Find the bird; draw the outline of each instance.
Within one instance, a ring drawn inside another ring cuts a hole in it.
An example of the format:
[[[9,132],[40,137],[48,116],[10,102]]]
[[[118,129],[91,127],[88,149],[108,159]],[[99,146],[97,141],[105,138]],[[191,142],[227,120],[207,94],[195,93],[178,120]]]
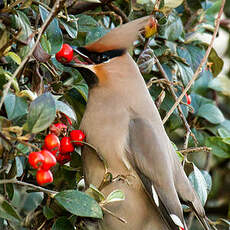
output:
[[[187,230],[182,207],[182,203],[191,207],[204,229],[208,230],[209,226],[204,209],[198,196],[189,181],[167,134],[158,110],[148,90],[136,63],[128,52],[133,43],[137,39],[140,32],[144,30],[154,16],[145,16],[114,28],[99,39],[87,45],[75,49],[79,59],[70,65],[80,71],[89,88],[87,105],[79,127],[86,135],[86,142],[90,144],[83,147],[82,154],[83,170],[86,187],[93,183],[105,196],[116,190],[121,190],[126,197],[123,201],[112,202],[104,205],[105,210],[103,218],[94,229],[111,230]],[[110,179],[106,179],[106,175],[110,175]],[[122,221],[115,217],[120,217],[125,221]]]

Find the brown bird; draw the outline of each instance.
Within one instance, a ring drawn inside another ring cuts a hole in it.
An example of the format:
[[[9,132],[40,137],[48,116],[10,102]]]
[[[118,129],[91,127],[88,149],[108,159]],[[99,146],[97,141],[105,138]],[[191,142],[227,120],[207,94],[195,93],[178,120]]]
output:
[[[149,93],[138,67],[127,50],[137,38],[138,34],[148,23],[151,17],[147,16],[117,27],[95,42],[84,47],[77,48],[77,52],[85,60],[84,64],[74,64],[82,74],[89,87],[89,93],[87,105],[80,127],[86,135],[88,143],[95,147],[98,153],[89,147],[85,146],[82,153],[83,166],[86,185],[94,184],[106,195],[117,189],[123,191],[125,195],[125,200],[106,204],[105,208],[115,215],[124,219],[127,223],[122,222],[105,211],[103,219],[95,229],[112,230],[170,230],[187,229],[180,200],[192,208],[205,229],[209,229],[201,202],[190,183],[182,167],[167,135],[158,111]],[[112,178],[109,183],[105,183],[105,165]]]

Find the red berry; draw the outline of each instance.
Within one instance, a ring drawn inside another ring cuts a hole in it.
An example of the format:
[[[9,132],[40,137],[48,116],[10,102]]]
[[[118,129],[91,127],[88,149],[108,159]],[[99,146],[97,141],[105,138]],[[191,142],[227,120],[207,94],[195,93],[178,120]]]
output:
[[[56,159],[54,155],[49,151],[45,149],[41,151],[42,156],[43,154],[44,160],[44,164],[43,162],[42,169],[44,170],[48,170],[55,165],[56,165]]]
[[[63,44],[61,50],[57,53],[56,54],[56,58],[58,62],[63,63],[69,63],[73,58],[73,49],[70,45],[66,44]]]
[[[83,141],[85,137],[85,134],[80,130],[72,130],[70,133],[70,137],[74,145],[79,146],[83,146],[83,143],[77,142],[78,141]]]
[[[36,179],[38,184],[41,185],[42,185],[53,182],[53,176],[51,171],[50,170],[46,170],[40,169],[42,170],[38,170],[36,174]]]
[[[38,169],[43,165],[44,161],[44,156],[40,153],[42,152],[31,152],[28,157],[29,164],[33,167],[33,168]]]
[[[56,153],[60,148],[60,142],[58,138],[55,134],[49,134],[45,137],[44,142],[44,149],[46,149],[53,152],[54,156]]]
[[[63,165],[68,162],[71,161],[71,155],[69,154],[61,155],[63,154],[58,154],[58,156],[56,158],[57,162],[61,164],[62,165]]]
[[[64,155],[64,154],[69,153],[74,151],[74,146],[71,141],[70,137],[64,137],[62,138],[60,144],[61,142],[60,153]]]
[[[55,123],[57,124],[52,124],[49,128],[50,132],[56,135],[56,136],[60,136],[61,133],[65,133],[67,130],[67,126],[65,124],[61,123]]]
[[[189,94],[188,96],[186,92],[185,96],[187,101],[188,106],[189,105],[191,104],[191,96]]]

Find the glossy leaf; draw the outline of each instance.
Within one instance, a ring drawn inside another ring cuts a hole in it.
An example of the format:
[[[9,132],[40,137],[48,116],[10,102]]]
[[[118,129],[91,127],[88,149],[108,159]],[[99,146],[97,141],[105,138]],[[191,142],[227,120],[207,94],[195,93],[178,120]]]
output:
[[[27,40],[33,32],[31,26],[30,21],[26,14],[23,12],[19,10],[16,10],[17,14],[14,15],[14,18],[16,26],[18,29],[22,29],[21,30],[20,36],[18,36],[18,39],[20,39],[25,42],[27,42]],[[29,40],[28,41],[28,45],[26,46],[21,47],[20,50],[19,56],[22,58],[24,58],[28,53],[34,44],[34,40],[33,38]]]
[[[212,104],[203,104],[199,109],[198,113],[197,115],[204,118],[205,119],[214,124],[218,124],[224,121],[225,119],[222,113],[219,109],[219,108]]]
[[[230,131],[224,128],[219,128],[218,131],[218,135],[219,133],[220,137],[225,138],[230,137]]]
[[[69,21],[63,20],[65,19],[60,19],[61,24],[62,24],[70,37],[74,39],[77,37],[78,31],[78,27],[77,18],[76,20],[75,16],[71,15],[68,15],[69,19]]]
[[[200,170],[193,164],[194,171],[189,175],[189,179],[198,195],[200,199],[203,206],[204,206],[205,202],[206,202],[208,193],[207,192],[207,184],[205,179]]]
[[[43,208],[43,213],[47,220],[54,218],[56,215],[54,211],[52,210],[54,209],[49,208],[51,207],[45,206]]]
[[[181,38],[183,31],[183,25],[181,19],[178,15],[174,13],[175,14],[170,14],[168,18],[168,24],[167,28],[165,32],[165,37],[166,35],[167,40],[172,41],[174,41]]]
[[[10,203],[6,201],[2,195],[0,195],[0,217],[6,219],[10,221],[17,222],[21,221],[21,218],[17,211],[16,211]]]
[[[73,230],[75,229],[71,222],[69,222],[71,221],[66,218],[68,217],[59,217],[55,222],[52,227],[52,230]]]
[[[177,63],[178,69],[180,73],[180,75],[179,75],[181,80],[182,80],[183,85],[186,86],[191,79],[193,75],[193,69],[192,71],[191,67],[188,66],[181,62],[180,62],[173,60]]]
[[[80,14],[81,15],[77,15],[79,28],[79,32],[89,32],[93,29],[95,29],[98,25],[97,21],[92,18],[91,16]]]
[[[117,201],[121,201],[125,200],[125,194],[120,190],[115,190],[111,192],[107,197],[105,201],[105,203],[108,203]]]
[[[56,53],[61,49],[63,42],[62,32],[59,26],[58,20],[55,18],[54,18],[47,28],[45,32],[46,32],[47,38],[51,46],[51,50],[49,54],[51,54],[51,55]],[[44,22],[50,13],[48,10],[43,7],[44,6],[39,5],[39,10],[41,17],[43,21]]]
[[[85,191],[86,193],[92,197],[98,202],[104,201],[105,199],[105,198],[104,194],[97,189],[94,185],[90,184],[89,188]]]
[[[75,113],[69,105],[61,101],[56,100],[56,109],[61,112],[65,114],[70,118],[76,121],[77,117],[76,119],[76,115]]]
[[[50,93],[45,93],[37,98],[32,102],[30,106],[29,111],[27,118],[26,126],[24,128],[28,130],[29,132],[33,133],[37,133],[44,130],[49,127],[50,124],[54,121],[56,114],[56,105],[55,101]]]
[[[211,64],[211,67],[212,73],[214,77],[218,76],[218,74],[222,71],[224,63],[222,59],[222,58],[219,57],[215,49],[212,48],[208,58],[208,60]]]
[[[58,202],[61,205],[68,211],[73,214],[79,216],[85,217],[102,218],[103,214],[101,209],[97,202],[92,198],[86,194],[82,192],[75,190],[67,190],[59,193],[55,196],[55,198]]]
[[[211,153],[221,158],[230,158],[230,145],[226,143],[224,143],[223,139],[220,137],[209,137],[207,140],[206,138],[205,145],[208,147],[212,148]]]
[[[5,98],[4,103],[6,110],[8,119],[11,120],[13,120],[20,117],[24,116],[28,111],[28,105],[26,99],[22,98],[23,97],[18,97],[14,94],[10,93],[8,93]]]
[[[103,36],[108,32],[104,27],[100,26],[97,27],[89,31],[86,37],[86,44],[92,43],[93,42],[97,40]]]

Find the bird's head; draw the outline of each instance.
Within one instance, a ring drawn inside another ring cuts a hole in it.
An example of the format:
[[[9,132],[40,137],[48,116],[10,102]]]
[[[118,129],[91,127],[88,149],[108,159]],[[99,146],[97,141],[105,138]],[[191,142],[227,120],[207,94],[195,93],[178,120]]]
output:
[[[70,65],[78,69],[81,73],[89,86],[93,86],[100,81],[100,74],[96,73],[95,67],[100,66],[102,70],[102,68],[105,63],[107,68],[109,68],[108,62],[114,58],[120,57],[124,55],[127,51],[127,50],[133,43],[138,37],[138,33],[144,31],[149,33],[149,29],[153,22],[155,23],[155,19],[150,16],[145,16],[147,17],[140,18],[115,28],[98,40],[83,47],[79,47],[74,50],[78,55],[74,57],[73,61]],[[156,31],[153,29],[154,33]]]

